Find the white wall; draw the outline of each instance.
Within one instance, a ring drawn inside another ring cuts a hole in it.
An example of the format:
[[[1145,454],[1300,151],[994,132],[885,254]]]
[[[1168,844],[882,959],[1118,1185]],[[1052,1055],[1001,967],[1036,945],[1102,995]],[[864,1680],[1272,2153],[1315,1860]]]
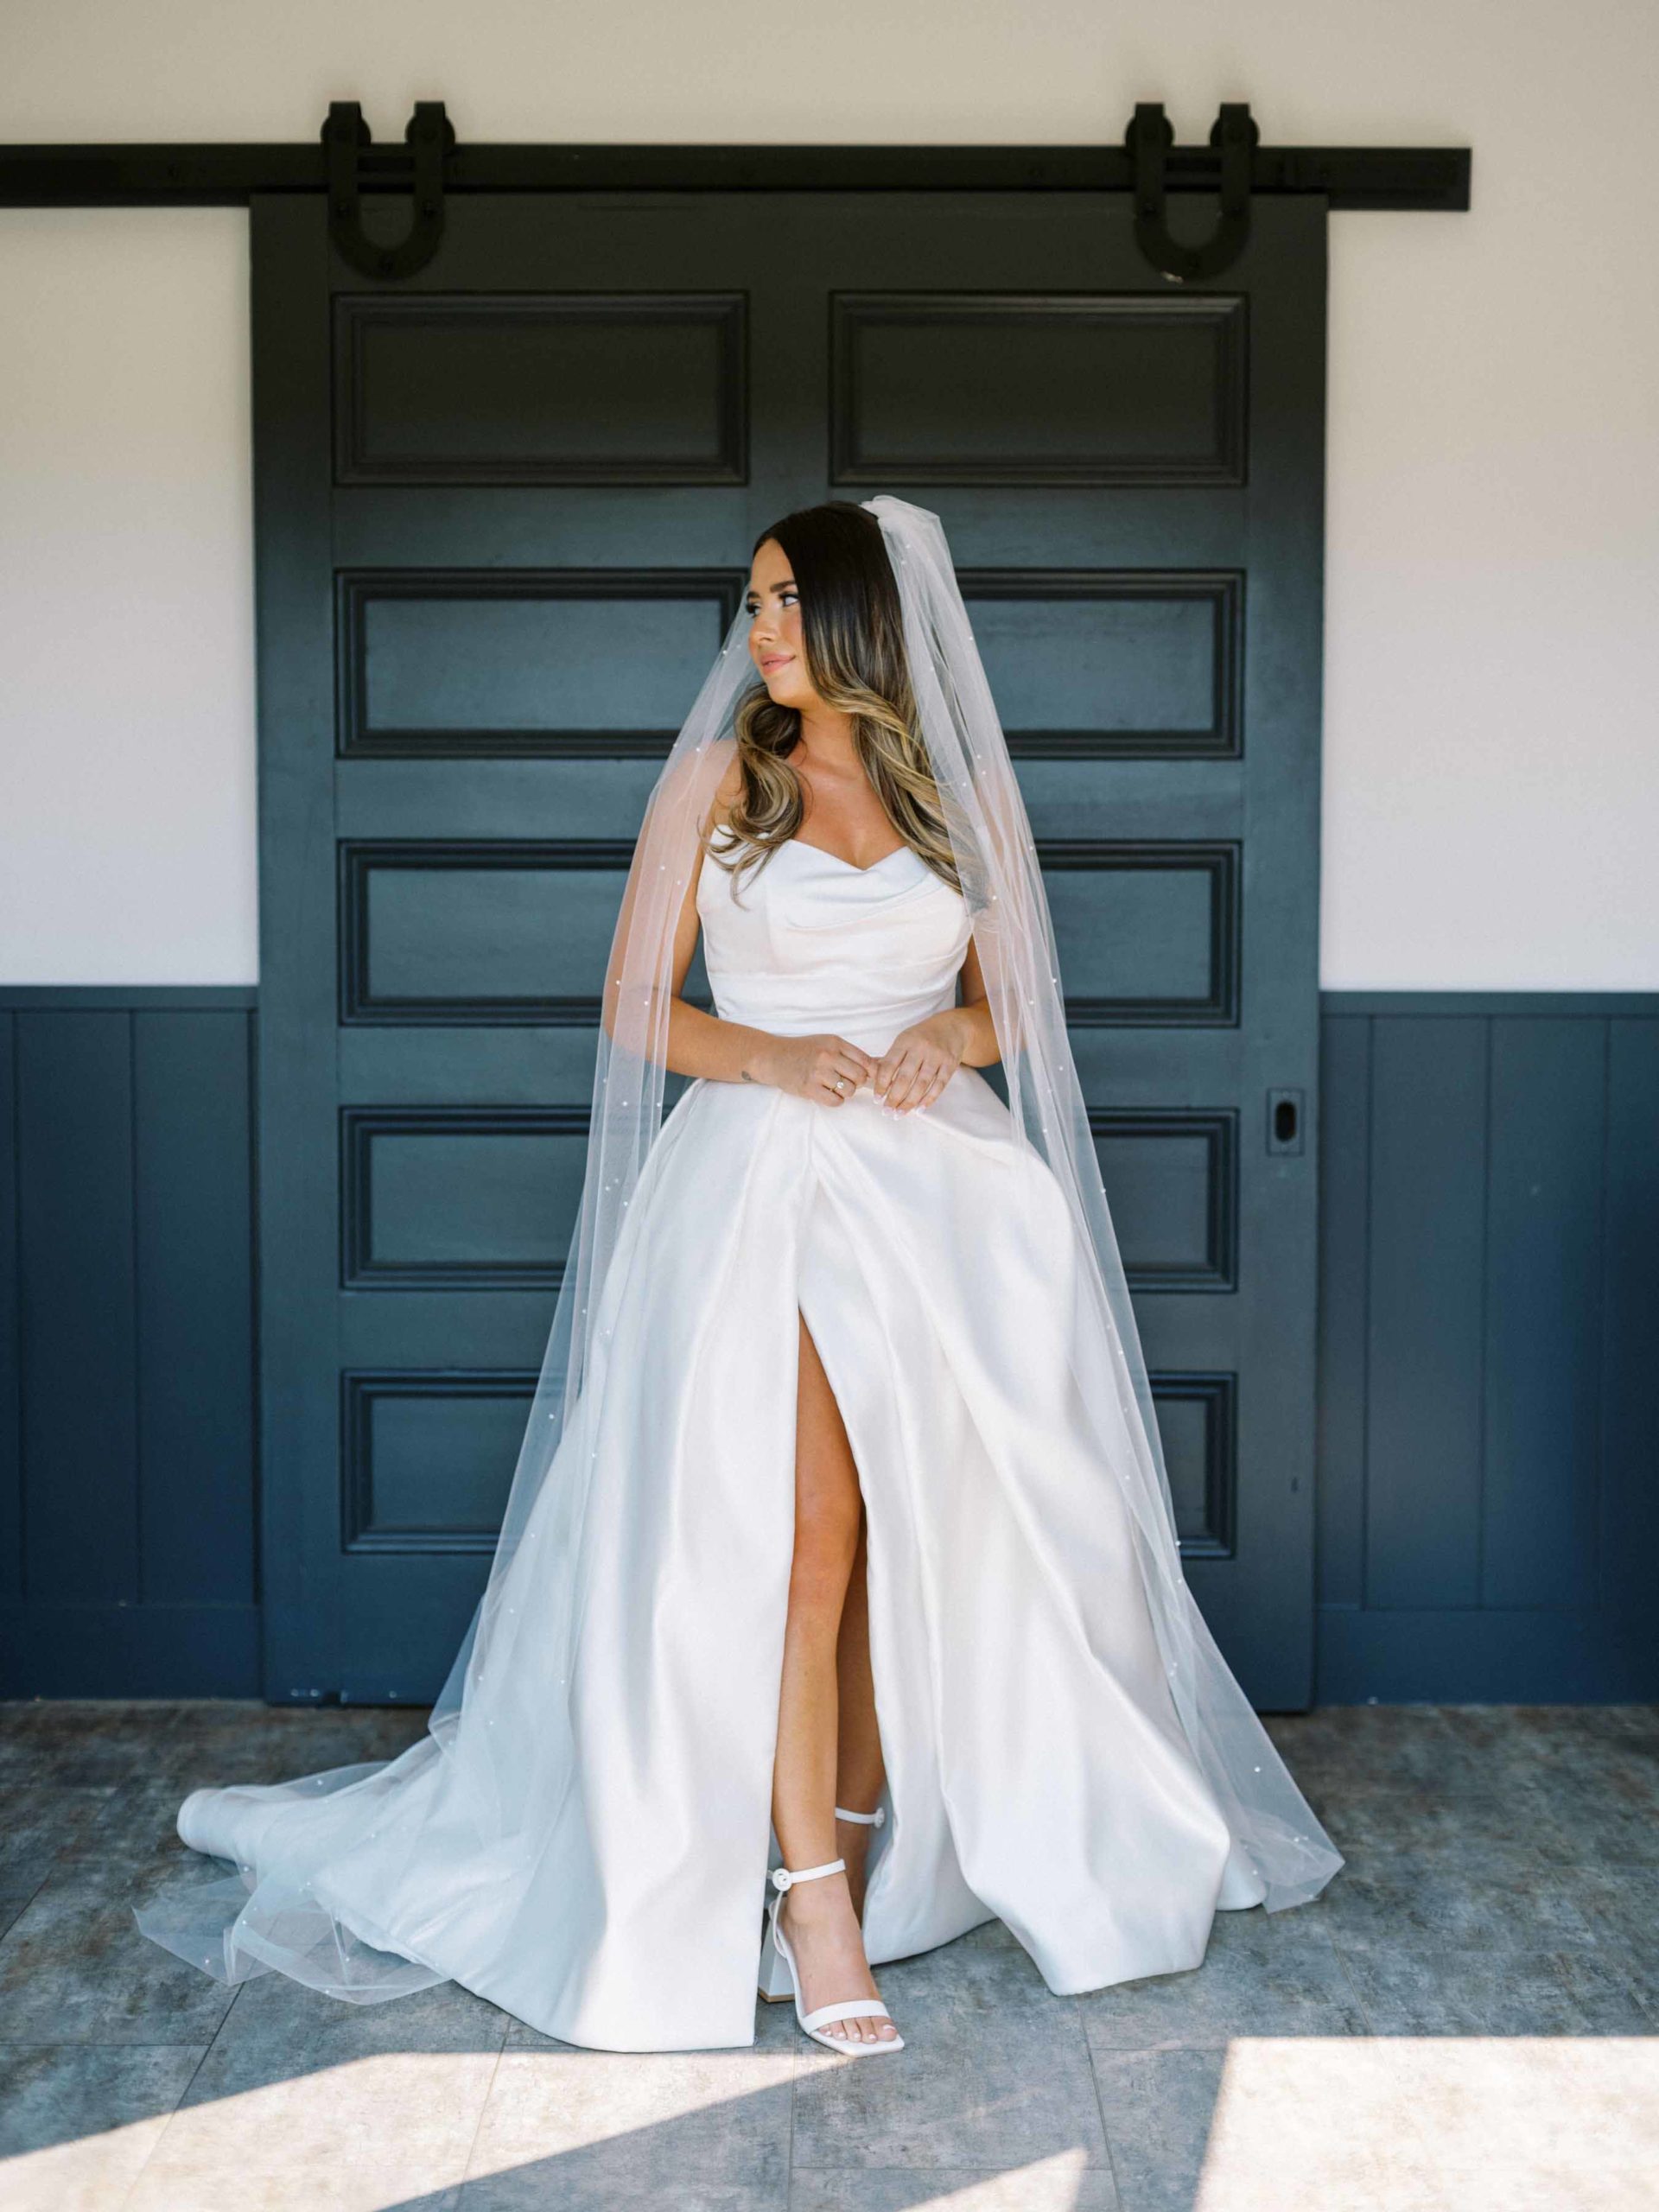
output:
[[[257,974],[256,836],[247,316],[247,219],[241,210],[25,210],[0,213],[0,981],[14,982],[195,982],[251,981]]]
[[[8,0],[0,142],[311,138],[332,97],[360,98],[379,137],[397,137],[416,98],[441,97],[469,140],[1116,143],[1137,98],[1163,99],[1184,143],[1204,136],[1222,99],[1249,99],[1269,143],[1472,145],[1475,205],[1463,216],[1339,214],[1332,219],[1323,982],[1329,988],[1659,988],[1659,289],[1652,278],[1651,110],[1659,79],[1659,12],[1645,0],[1253,0],[1105,10],[1095,0],[859,0],[786,12],[691,0],[289,0],[257,9],[215,0]],[[244,220],[233,212],[0,213],[0,981],[250,982],[257,975]]]

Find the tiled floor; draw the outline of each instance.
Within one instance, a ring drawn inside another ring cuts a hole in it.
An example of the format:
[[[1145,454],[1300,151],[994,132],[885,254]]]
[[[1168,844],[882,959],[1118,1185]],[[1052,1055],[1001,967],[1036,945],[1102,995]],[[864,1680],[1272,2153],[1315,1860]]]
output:
[[[1020,1944],[998,1923],[879,1976],[908,2045],[893,2061],[837,2060],[805,2042],[787,2007],[760,2005],[753,2050],[642,2056],[587,2052],[550,2041],[453,1985],[376,2007],[347,2007],[268,1974],[228,1993],[137,1935],[132,1902],[202,1865],[173,1834],[177,1802],[198,1781],[274,1778],[397,1751],[424,1725],[421,1713],[267,1708],[254,1704],[0,1704],[0,2200],[13,2212],[371,2212],[660,2207],[668,2212],[884,2212],[919,2206],[1031,2212],[1654,2212],[1659,2187],[1659,1707],[1346,1707],[1270,1721],[1271,1732],[1349,1862],[1319,1901],[1287,1912],[1220,1915],[1201,1968],[1071,1999],[1050,1995]]]

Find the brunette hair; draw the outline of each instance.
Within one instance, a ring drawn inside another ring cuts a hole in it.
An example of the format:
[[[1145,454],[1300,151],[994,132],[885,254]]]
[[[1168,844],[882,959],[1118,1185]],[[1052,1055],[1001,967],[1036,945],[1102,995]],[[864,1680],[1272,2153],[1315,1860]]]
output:
[[[759,534],[752,551],[774,540],[785,554],[800,597],[804,656],[809,680],[822,701],[852,717],[855,751],[894,830],[936,874],[959,890],[960,880],[915,704],[905,648],[899,594],[880,521],[868,509],[849,501],[831,501],[793,511]],[[790,758],[800,736],[800,712],[773,701],[762,682],[739,700],[734,720],[742,786],[720,830],[727,840],[720,849],[703,839],[709,857],[734,874],[760,864],[800,828],[805,807],[800,778]]]

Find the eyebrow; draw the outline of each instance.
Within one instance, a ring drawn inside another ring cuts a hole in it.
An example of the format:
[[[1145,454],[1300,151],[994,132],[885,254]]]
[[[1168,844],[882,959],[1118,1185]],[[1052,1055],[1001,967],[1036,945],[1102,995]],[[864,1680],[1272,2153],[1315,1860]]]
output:
[[[785,578],[776,582],[769,588],[773,593],[797,588],[792,578]],[[746,598],[753,599],[759,595],[752,585],[746,593]]]

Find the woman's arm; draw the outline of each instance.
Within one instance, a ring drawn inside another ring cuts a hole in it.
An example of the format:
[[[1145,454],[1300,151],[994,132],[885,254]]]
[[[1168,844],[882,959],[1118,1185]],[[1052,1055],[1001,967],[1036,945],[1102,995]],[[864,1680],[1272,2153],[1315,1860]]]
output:
[[[936,1018],[941,1021],[953,1020],[962,1042],[959,1061],[975,1068],[996,1063],[1001,1055],[976,944],[970,939],[960,973],[962,1003]]]
[[[713,865],[702,854],[693,869],[676,927],[671,977],[672,998],[669,1006],[665,1065],[673,1072],[723,1081],[765,1082],[770,1079],[762,1071],[766,1049],[774,1041],[768,1033],[721,1019],[686,1001],[681,995],[701,930],[696,894],[702,866]]]

